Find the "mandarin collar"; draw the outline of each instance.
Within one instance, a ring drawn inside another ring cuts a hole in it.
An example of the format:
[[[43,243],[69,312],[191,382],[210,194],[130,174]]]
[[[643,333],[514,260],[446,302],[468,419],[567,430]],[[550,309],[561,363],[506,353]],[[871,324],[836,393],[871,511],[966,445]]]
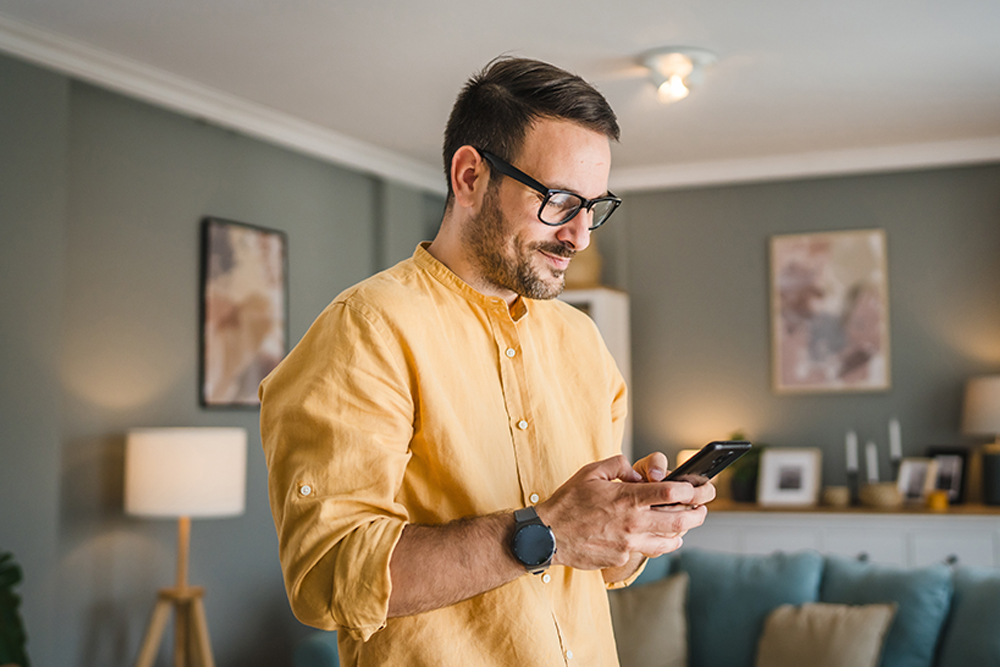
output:
[[[528,303],[532,300],[521,296],[516,299],[513,305],[508,308],[506,303],[501,297],[493,297],[485,295],[475,289],[458,276],[445,265],[427,251],[431,241],[423,241],[416,248],[413,255],[413,259],[417,265],[448,288],[464,297],[468,301],[486,308],[493,309],[500,307],[508,311],[513,321],[517,322],[527,316],[529,309]]]

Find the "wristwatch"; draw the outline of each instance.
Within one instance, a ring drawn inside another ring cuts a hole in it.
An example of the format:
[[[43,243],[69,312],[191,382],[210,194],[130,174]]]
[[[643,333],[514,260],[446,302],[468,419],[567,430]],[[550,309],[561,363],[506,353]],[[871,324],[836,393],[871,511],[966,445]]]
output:
[[[545,571],[549,566],[556,551],[555,537],[550,527],[544,524],[533,506],[514,511],[515,527],[511,543],[512,552],[516,560],[524,566],[527,571],[537,575]]]

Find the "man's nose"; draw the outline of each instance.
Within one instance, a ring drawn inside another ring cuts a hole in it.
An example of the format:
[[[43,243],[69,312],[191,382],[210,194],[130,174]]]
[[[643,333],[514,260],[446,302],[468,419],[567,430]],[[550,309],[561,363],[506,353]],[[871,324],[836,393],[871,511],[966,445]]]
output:
[[[592,223],[593,217],[592,211],[583,208],[569,221],[565,223],[558,228],[557,237],[558,240],[570,246],[577,252],[584,250],[589,244],[591,231],[589,229]]]

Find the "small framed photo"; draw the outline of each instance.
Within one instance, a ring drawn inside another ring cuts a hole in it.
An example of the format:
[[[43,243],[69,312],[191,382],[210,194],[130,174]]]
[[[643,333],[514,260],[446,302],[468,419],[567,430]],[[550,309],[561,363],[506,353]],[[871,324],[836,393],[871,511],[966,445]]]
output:
[[[259,408],[258,385],[288,352],[287,240],[284,232],[209,217],[202,220],[200,404],[205,407],[232,408]]]
[[[934,489],[948,491],[949,504],[958,504],[964,501],[965,495],[969,451],[961,447],[929,447],[926,455],[937,463],[937,473]]]
[[[903,458],[900,464],[897,487],[904,501],[908,503],[924,503],[930,491],[934,490],[937,480],[937,462],[931,458]]]
[[[813,506],[818,503],[820,488],[822,456],[820,448],[770,448],[763,451],[761,455],[758,488],[758,503],[764,506]]]

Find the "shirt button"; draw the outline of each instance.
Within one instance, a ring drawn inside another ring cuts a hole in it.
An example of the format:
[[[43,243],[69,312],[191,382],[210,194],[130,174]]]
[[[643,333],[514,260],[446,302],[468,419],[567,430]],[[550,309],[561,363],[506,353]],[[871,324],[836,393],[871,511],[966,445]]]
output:
[[[538,494],[534,493],[529,496],[529,501],[533,504],[537,503],[539,501],[539,497]]]
[[[517,425],[520,430],[526,430],[528,426],[528,422],[524,420],[520,420]]]
[[[551,579],[551,576],[547,573],[542,576],[542,582],[546,584],[550,583]]]
[[[566,657],[568,660],[572,660],[573,658],[573,654],[571,650],[567,650],[566,653]]]
[[[306,496],[310,495],[312,493],[312,489],[311,486],[307,485],[302,485],[299,490],[301,494],[301,495]]]
[[[512,358],[516,355],[516,351],[512,348],[508,348],[506,351],[506,355],[510,358]]]

